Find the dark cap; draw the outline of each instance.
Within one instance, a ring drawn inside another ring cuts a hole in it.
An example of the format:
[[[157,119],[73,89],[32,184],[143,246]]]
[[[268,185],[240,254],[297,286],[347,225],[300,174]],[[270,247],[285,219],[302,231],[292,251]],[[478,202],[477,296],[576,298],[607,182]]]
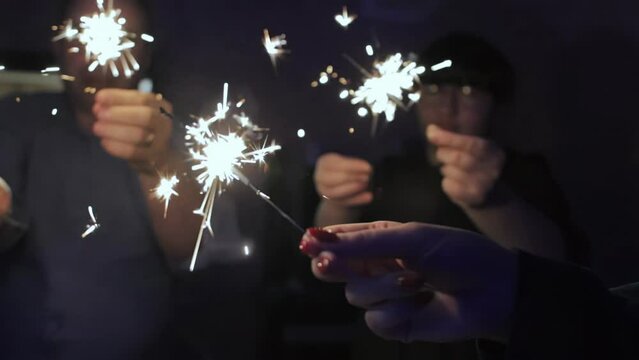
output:
[[[511,65],[502,53],[492,45],[483,39],[473,34],[458,32],[449,34],[434,41],[420,55],[421,64],[428,69],[421,77],[421,82],[429,84],[442,84],[469,85],[479,87],[492,93],[498,102],[510,99],[514,91],[515,76]],[[433,72],[430,67],[450,59],[453,65]]]

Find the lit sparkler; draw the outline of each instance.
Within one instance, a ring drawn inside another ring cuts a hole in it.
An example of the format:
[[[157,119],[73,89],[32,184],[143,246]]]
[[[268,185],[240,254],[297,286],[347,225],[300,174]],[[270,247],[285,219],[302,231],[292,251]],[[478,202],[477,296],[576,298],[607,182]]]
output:
[[[88,206],[88,210],[90,218],[90,223],[86,225],[86,229],[80,237],[85,238],[96,231],[100,226],[93,212],[93,210],[92,206]]]
[[[390,56],[384,61],[375,61],[373,65],[373,71],[369,73],[365,71],[362,72],[365,77],[362,85],[354,91],[351,100],[351,104],[355,105],[362,104],[368,107],[374,118],[383,113],[388,122],[393,121],[397,107],[404,109],[408,109],[413,103],[419,93],[418,85],[419,81],[419,75],[423,74],[426,70],[424,66],[418,66],[415,62],[403,59],[402,54],[398,53]],[[403,99],[408,97],[408,101]]]
[[[357,18],[357,15],[353,14],[349,14],[346,6],[343,6],[342,11],[342,13],[340,14],[335,15],[335,21],[341,26],[346,29],[347,29],[350,24]]]
[[[139,70],[140,66],[131,51],[136,45],[134,41],[138,36],[134,33],[128,32],[125,28],[126,18],[122,17],[120,9],[113,8],[113,0],[108,0],[106,8],[103,0],[96,0],[98,11],[89,16],[81,16],[78,28],[74,27],[72,20],[68,20],[60,30],[59,34],[53,38],[53,42],[65,39],[68,41],[77,40],[84,48],[86,60],[89,64],[88,69],[91,73],[99,66],[108,67],[114,77],[119,77],[118,62],[126,77],[131,77],[134,72]],[[154,37],[143,33],[140,37],[143,41],[152,42]],[[79,48],[71,47],[69,52],[79,52]]]
[[[164,214],[165,219],[167,215],[168,207],[169,203],[172,196],[180,196],[175,190],[175,186],[179,183],[179,179],[174,175],[170,177],[161,177],[159,185],[153,190],[157,199],[164,201],[165,205]]]
[[[350,57],[345,55],[346,59],[363,75],[363,84],[356,89],[341,88],[339,92],[339,98],[343,100],[350,99],[351,104],[358,106],[357,113],[360,117],[372,116],[373,121],[371,130],[372,136],[376,132],[379,114],[383,114],[388,122],[393,121],[398,107],[405,110],[420,100],[419,76],[425,72],[426,68],[411,60],[405,60],[400,52],[381,60],[374,60],[372,70],[367,70]],[[311,83],[312,88],[326,84],[333,79],[339,79],[339,83],[344,87],[350,83],[348,79],[341,77],[334,71],[333,67],[329,65],[326,70],[320,73],[319,78]],[[366,49],[369,56],[375,55],[372,46],[368,45]]]
[[[263,45],[266,51],[269,55],[274,68],[276,68],[277,59],[281,57],[286,53],[289,53],[289,50],[285,49],[284,46],[287,45],[286,35],[284,34],[279,35],[271,37],[269,33],[268,29],[263,29]]]
[[[223,192],[226,187],[237,180],[252,188],[263,199],[280,211],[265,194],[258,192],[241,172],[244,165],[250,164],[259,165],[264,163],[266,156],[282,148],[277,144],[269,144],[265,141],[260,145],[254,145],[254,137],[264,130],[254,126],[245,114],[230,114],[232,110],[237,108],[228,101],[228,84],[224,84],[223,101],[217,104],[217,109],[213,117],[208,119],[202,118],[197,119],[195,123],[186,127],[186,143],[192,158],[195,163],[191,168],[197,175],[196,179],[202,187],[204,198],[199,209],[194,212],[203,217],[190,266],[191,271],[193,271],[201,243],[203,232],[206,227],[212,235],[211,217],[215,199]],[[223,121],[227,131],[222,132],[216,130]]]

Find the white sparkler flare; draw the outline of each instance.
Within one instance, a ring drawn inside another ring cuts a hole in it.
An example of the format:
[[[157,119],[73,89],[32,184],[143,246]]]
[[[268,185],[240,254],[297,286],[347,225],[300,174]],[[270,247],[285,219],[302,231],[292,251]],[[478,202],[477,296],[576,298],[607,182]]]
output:
[[[335,15],[335,21],[341,26],[346,29],[347,29],[350,24],[357,18],[357,15],[353,14],[349,14],[346,6],[343,6],[342,11],[342,13],[340,14]]]
[[[291,52],[283,47],[287,45],[286,35],[282,34],[277,36],[271,37],[269,33],[268,29],[263,29],[263,45],[266,51],[269,55],[274,68],[276,68],[277,63],[277,59],[281,57],[285,54]]]
[[[169,203],[172,196],[180,196],[175,190],[175,186],[179,183],[179,179],[174,175],[170,177],[161,177],[160,182],[157,187],[153,190],[157,199],[164,201],[165,205],[164,214],[165,219],[167,215],[168,207]]]
[[[206,227],[212,235],[212,227],[211,220],[213,206],[216,198],[223,192],[226,187],[237,180],[249,185],[247,180],[241,173],[242,168],[248,164],[259,165],[264,163],[266,156],[282,148],[275,144],[267,145],[266,140],[260,145],[254,145],[254,136],[267,129],[256,128],[244,113],[238,114],[232,114],[232,110],[236,110],[238,106],[232,106],[228,99],[228,84],[224,83],[223,101],[217,104],[217,109],[213,117],[208,119],[200,118],[193,124],[186,127],[186,144],[193,161],[192,169],[197,175],[196,179],[201,186],[204,197],[200,207],[194,212],[203,218],[190,266],[191,271],[193,271],[201,243],[203,231]],[[224,128],[225,132],[217,131],[220,127]],[[216,126],[225,121],[224,126]]]
[[[137,45],[134,41],[138,36],[134,33],[128,32],[124,26],[127,19],[121,16],[121,10],[113,8],[113,0],[109,0],[105,8],[103,0],[96,0],[98,11],[88,16],[81,16],[78,28],[73,27],[73,20],[68,20],[60,32],[51,40],[56,41],[65,39],[69,41],[78,40],[84,48],[86,60],[89,64],[88,69],[92,73],[98,66],[107,67],[115,78],[121,74],[118,68],[119,63],[126,77],[131,77],[134,72],[139,70],[140,66],[130,51]],[[152,42],[154,37],[143,33],[140,37],[143,41]],[[79,48],[73,47],[68,51],[77,52]]]
[[[93,212],[93,210],[92,206],[88,206],[88,210],[90,218],[90,223],[86,225],[86,229],[80,237],[85,238],[96,231],[101,225],[97,223],[97,219]]]
[[[358,115],[364,117],[369,113],[362,105],[366,106],[374,118],[373,134],[375,130],[377,116],[383,114],[388,122],[394,120],[397,107],[407,109],[419,99],[419,76],[426,71],[425,67],[417,65],[414,61],[404,60],[402,54],[397,53],[382,61],[374,61],[372,71],[367,71],[350,59],[364,76],[363,85],[348,94],[351,98],[351,103],[359,106]],[[340,97],[347,95],[343,90]]]

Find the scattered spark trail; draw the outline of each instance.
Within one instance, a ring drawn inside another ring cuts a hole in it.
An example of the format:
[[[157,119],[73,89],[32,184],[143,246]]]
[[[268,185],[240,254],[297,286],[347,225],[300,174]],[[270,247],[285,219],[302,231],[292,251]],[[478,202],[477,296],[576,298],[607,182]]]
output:
[[[370,45],[366,45],[365,50],[368,56],[373,56],[375,53],[373,47]]]
[[[169,203],[172,196],[180,196],[175,190],[175,186],[179,183],[179,179],[174,175],[170,177],[161,177],[159,185],[153,190],[157,199],[163,200],[165,204],[164,213],[164,219],[167,215],[168,207]]]
[[[269,33],[268,29],[263,29],[263,45],[266,51],[269,55],[274,68],[275,70],[277,66],[277,59],[281,57],[286,53],[289,53],[289,50],[285,49],[284,46],[287,45],[286,35],[284,34],[279,35],[271,37]]]
[[[353,14],[349,15],[348,10],[346,6],[343,6],[341,14],[338,14],[334,17],[336,22],[345,29],[347,29],[350,24],[357,18],[357,15]]]
[[[60,67],[54,66],[50,67],[48,67],[42,70],[41,71],[42,74],[45,74],[58,72],[60,71]]]
[[[260,145],[255,145],[255,141],[267,130],[256,127],[244,113],[239,114],[232,114],[232,110],[238,109],[237,105],[233,106],[228,100],[228,84],[224,83],[223,101],[218,103],[213,118],[199,118],[191,125],[187,125],[185,138],[187,147],[194,163],[191,168],[196,174],[196,180],[201,185],[204,196],[202,203],[195,213],[203,217],[189,269],[193,272],[201,243],[203,232],[206,227],[212,235],[212,210],[216,199],[225,189],[229,185],[238,180],[251,188],[265,201],[270,202],[269,198],[254,187],[241,171],[245,165],[262,165],[265,161],[265,157],[281,149],[280,145],[272,144],[268,145],[265,139]],[[227,131],[218,131],[222,127]]]
[[[108,0],[108,5],[104,7],[104,0],[96,0],[98,11],[89,16],[81,16],[78,28],[74,27],[73,20],[67,20],[61,28],[54,25],[53,29],[61,31],[51,40],[58,41],[65,39],[69,41],[77,40],[84,47],[85,57],[88,64],[88,69],[91,73],[99,66],[108,67],[114,77],[119,77],[118,62],[127,78],[140,69],[139,64],[133,55],[131,51],[136,45],[134,41],[138,36],[134,33],[128,32],[125,28],[126,18],[122,17],[120,9],[113,8],[113,0]],[[154,42],[153,37],[147,34],[141,34],[140,39],[147,42]],[[74,53],[79,52],[79,48],[71,47],[68,51]]]
[[[432,66],[431,67],[431,71],[435,72],[441,70],[445,68],[448,68],[452,66],[452,61],[450,60],[446,60]]]
[[[85,238],[93,233],[101,226],[98,222],[97,224],[97,219],[94,214],[92,206],[88,206],[88,210],[90,217],[90,223],[86,225],[86,229],[80,237]]]

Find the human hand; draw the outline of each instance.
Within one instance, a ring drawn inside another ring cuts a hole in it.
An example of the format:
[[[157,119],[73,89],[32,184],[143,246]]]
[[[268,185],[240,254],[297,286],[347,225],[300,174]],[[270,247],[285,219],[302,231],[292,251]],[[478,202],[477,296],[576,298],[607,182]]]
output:
[[[161,166],[167,159],[170,149],[170,140],[172,132],[171,120],[160,112],[160,107],[170,112],[172,111],[172,105],[156,94],[144,93],[135,90],[115,89],[103,89],[96,94],[93,109],[96,121],[93,127],[93,133],[101,140],[101,144],[105,151],[111,155],[128,161],[138,170],[147,171]]]
[[[495,144],[489,140],[474,136],[458,134],[441,128],[435,125],[428,125],[426,132],[428,140],[437,147],[436,157],[442,164],[440,171],[443,176],[442,189],[453,202],[463,207],[479,207],[485,204],[489,199],[489,195],[494,188],[501,175],[505,160],[505,153]]]
[[[502,339],[506,337],[514,301],[517,273],[517,255],[478,234],[462,230],[419,223],[374,222],[370,223],[329,226],[322,231],[306,232],[300,245],[313,257],[312,270],[321,281],[346,281],[346,296],[350,303],[366,310],[365,319],[370,329],[383,338],[404,341],[451,341],[479,337]],[[394,262],[396,266],[372,275],[366,274],[367,265],[373,264],[379,269],[380,264]]]
[[[369,182],[373,169],[370,163],[364,160],[340,155],[336,153],[328,153],[321,156],[316,163],[314,178],[316,190],[318,194],[328,201],[336,205],[343,207],[352,207],[365,205],[370,203],[373,199],[373,194],[368,189]]]
[[[12,195],[11,190],[7,183],[0,177],[0,223],[11,213],[12,205]]]

